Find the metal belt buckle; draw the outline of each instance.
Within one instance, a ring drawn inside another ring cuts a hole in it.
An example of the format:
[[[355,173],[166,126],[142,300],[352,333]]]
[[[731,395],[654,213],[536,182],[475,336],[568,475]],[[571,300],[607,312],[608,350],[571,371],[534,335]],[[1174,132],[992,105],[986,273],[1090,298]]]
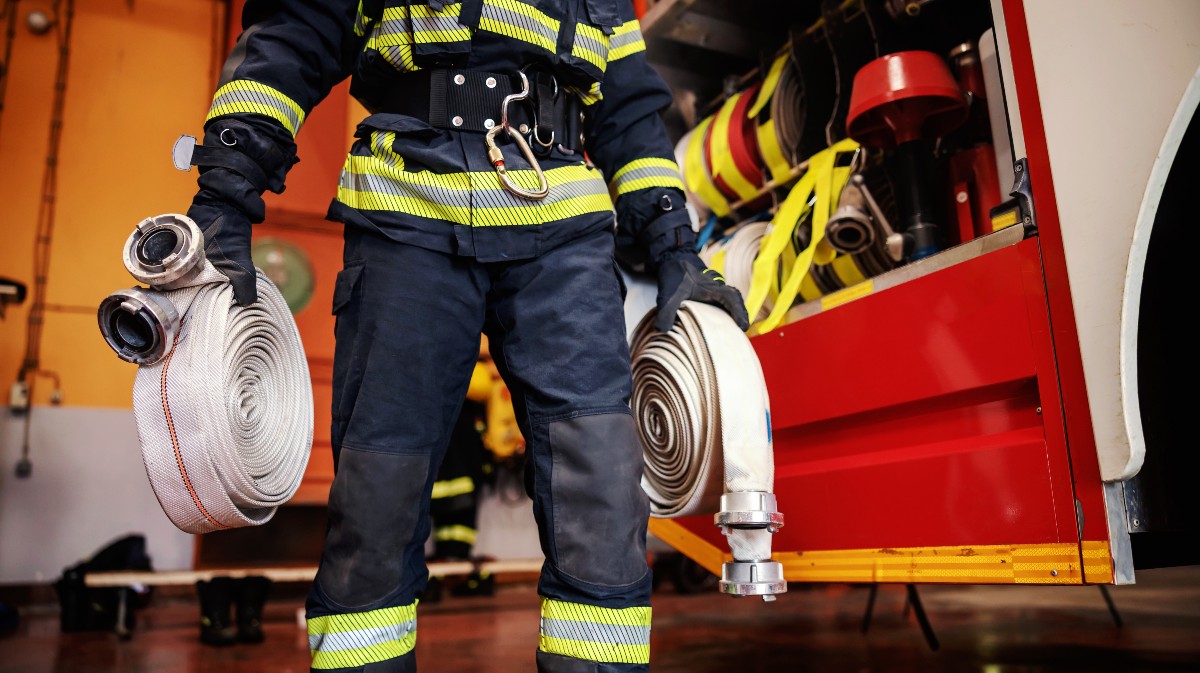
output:
[[[510,126],[508,120],[508,107],[510,103],[526,99],[530,91],[529,82],[524,72],[518,71],[523,87],[523,91],[504,97],[501,106],[501,122],[489,129],[485,137],[489,159],[497,174],[502,187],[516,196],[529,200],[543,200],[549,193],[549,186],[544,174],[531,149],[521,133]],[[540,187],[535,191],[525,189],[515,184],[508,175],[503,154],[496,142],[495,136],[503,129],[516,144],[537,175]]]

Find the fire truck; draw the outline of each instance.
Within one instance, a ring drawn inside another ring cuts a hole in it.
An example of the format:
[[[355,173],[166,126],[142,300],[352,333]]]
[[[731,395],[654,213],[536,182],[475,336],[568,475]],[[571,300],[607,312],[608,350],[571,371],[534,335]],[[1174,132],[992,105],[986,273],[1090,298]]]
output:
[[[1043,584],[1133,584],[1136,569],[1196,563],[1200,514],[1190,491],[1200,460],[1188,431],[1193,395],[1185,372],[1198,370],[1187,338],[1187,257],[1195,247],[1195,215],[1187,200],[1200,164],[1200,5],[1190,2],[1085,2],[1081,0],[889,0],[735,3],[712,0],[660,0],[647,6],[641,20],[649,57],[677,93],[668,115],[708,256],[720,259],[729,283],[751,289],[772,232],[792,228],[784,252],[769,261],[768,291],[751,338],[769,389],[778,504],[788,521],[772,540],[788,582]],[[789,196],[822,149],[852,141],[842,197],[819,218],[780,221]],[[715,574],[730,556],[711,515],[651,520],[651,532]],[[758,234],[735,252],[735,240],[758,222]],[[850,193],[854,183],[867,186],[871,200]],[[786,286],[794,273],[805,274],[791,293]]]

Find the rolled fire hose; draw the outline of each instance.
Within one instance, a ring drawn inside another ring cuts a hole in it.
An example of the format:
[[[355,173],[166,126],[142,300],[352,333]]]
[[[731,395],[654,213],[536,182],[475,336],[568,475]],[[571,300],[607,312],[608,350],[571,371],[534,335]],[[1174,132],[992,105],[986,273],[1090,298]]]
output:
[[[725,278],[727,284],[739,290],[743,297],[748,296],[752,280],[753,264],[760,248],[761,240],[768,231],[769,223],[764,221],[746,223],[720,239],[705,246],[699,253],[702,260]],[[756,321],[766,317],[772,306],[769,295],[755,320]]]
[[[311,452],[313,432],[313,399],[307,362],[293,317],[277,287],[258,270],[258,301],[247,307],[236,305],[228,280],[203,256],[203,235],[193,221],[183,215],[169,214],[143,220],[127,241],[123,260],[135,279],[152,287],[118,291],[101,302],[98,315],[102,334],[120,358],[140,365],[133,388],[133,404],[142,454],[149,481],[166,515],[180,530],[196,534],[266,523],[297,491]]]
[[[768,396],[759,361],[748,339],[722,309],[707,304],[684,301],[671,332],[661,333],[654,328],[654,309],[643,316],[631,339],[634,387],[631,404],[645,452],[645,469],[642,485],[650,500],[652,517],[671,518],[719,511],[714,520],[726,536],[734,559],[722,565],[721,591],[735,595],[761,595],[766,601],[787,590],[781,564],[771,560],[771,537],[783,524],[783,515],[778,512],[773,487],[774,471]]]

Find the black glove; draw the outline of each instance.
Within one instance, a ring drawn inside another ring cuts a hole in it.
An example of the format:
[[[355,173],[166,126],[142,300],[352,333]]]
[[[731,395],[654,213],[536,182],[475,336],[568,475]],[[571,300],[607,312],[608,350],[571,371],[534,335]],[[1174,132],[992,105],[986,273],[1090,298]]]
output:
[[[251,255],[252,224],[262,222],[265,216],[264,191],[282,192],[284,175],[295,162],[295,147],[290,138],[269,123],[235,119],[216,119],[206,127],[204,146],[213,150],[201,164],[198,191],[187,214],[204,233],[206,258],[220,271],[229,278],[237,304],[245,306],[257,301],[255,270]]]
[[[257,300],[255,270],[251,255],[251,221],[243,212],[220,201],[209,201],[204,202],[195,201],[186,215],[196,222],[204,234],[206,258],[230,280],[237,304],[244,306],[252,304]]]
[[[729,314],[742,331],[749,330],[749,319],[743,298],[738,290],[727,285],[716,271],[708,269],[696,253],[688,249],[678,249],[665,253],[657,263],[657,313],[654,326],[660,331],[667,332],[673,327],[678,309],[685,300],[693,300],[718,306]]]

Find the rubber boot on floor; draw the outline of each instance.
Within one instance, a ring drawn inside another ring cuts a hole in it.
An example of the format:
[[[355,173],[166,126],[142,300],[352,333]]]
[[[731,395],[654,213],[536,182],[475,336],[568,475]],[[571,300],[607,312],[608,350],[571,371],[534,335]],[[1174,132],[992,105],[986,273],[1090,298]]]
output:
[[[237,628],[231,621],[231,610],[234,599],[235,581],[228,577],[215,577],[210,581],[197,581],[197,588],[201,615],[200,642],[210,645],[221,646],[234,644],[237,640]]]
[[[265,639],[262,627],[262,615],[266,601],[269,596],[272,585],[271,580],[266,577],[256,576],[238,579],[236,602],[236,616],[237,638],[238,642],[247,643],[260,643]]]

